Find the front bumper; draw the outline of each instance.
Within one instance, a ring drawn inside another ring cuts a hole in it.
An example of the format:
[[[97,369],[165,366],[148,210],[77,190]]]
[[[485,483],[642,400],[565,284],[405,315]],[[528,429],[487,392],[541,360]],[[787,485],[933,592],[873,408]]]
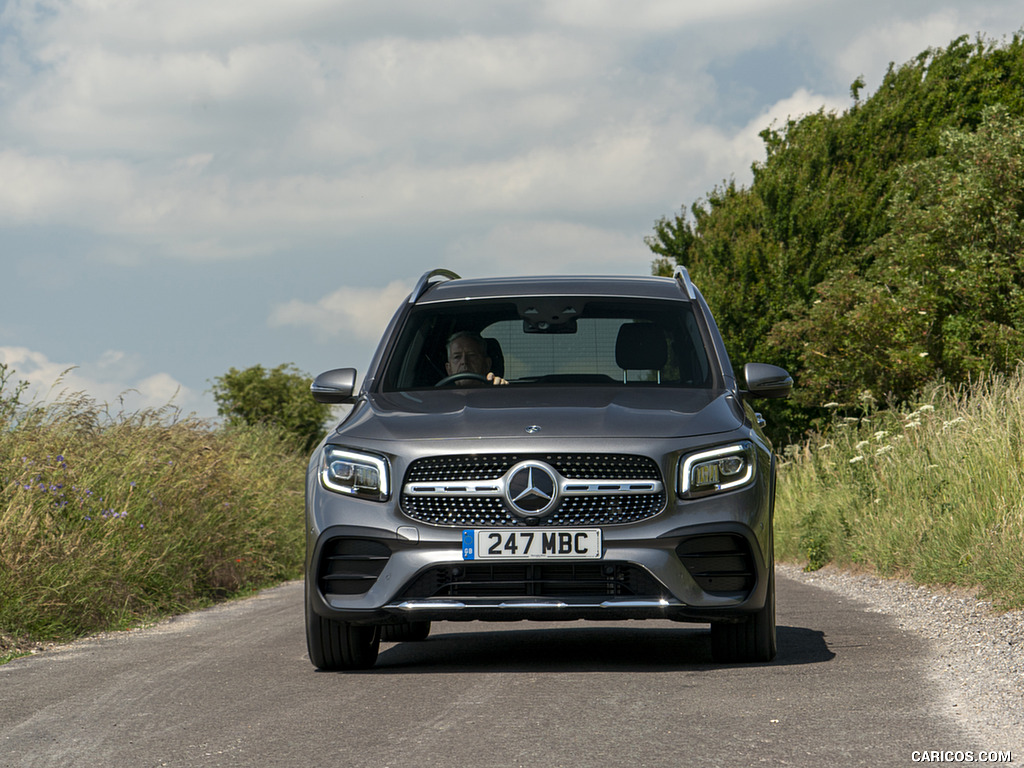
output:
[[[465,562],[461,558],[461,530],[430,531],[438,540],[414,541],[407,535],[419,530],[405,528],[406,536],[383,529],[336,525],[322,531],[312,544],[307,570],[309,608],[323,617],[359,624],[377,624],[419,620],[471,621],[664,619],[701,622],[738,620],[764,606],[770,562],[752,528],[737,522],[725,522],[672,528],[652,538],[630,538],[625,530],[606,529],[602,559],[590,561]]]

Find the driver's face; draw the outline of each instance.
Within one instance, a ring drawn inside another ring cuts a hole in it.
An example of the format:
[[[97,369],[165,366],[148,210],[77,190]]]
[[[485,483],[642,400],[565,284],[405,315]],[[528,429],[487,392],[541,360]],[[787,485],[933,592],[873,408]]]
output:
[[[459,337],[449,345],[448,360],[446,364],[447,375],[469,372],[485,375],[489,372],[491,362],[489,357],[485,356],[479,346],[473,339],[465,337]]]

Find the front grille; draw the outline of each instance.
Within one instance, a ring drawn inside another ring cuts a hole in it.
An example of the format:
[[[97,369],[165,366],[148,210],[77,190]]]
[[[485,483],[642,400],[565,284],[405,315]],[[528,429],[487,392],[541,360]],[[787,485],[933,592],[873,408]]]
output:
[[[752,591],[756,583],[756,570],[753,555],[746,538],[735,534],[713,534],[693,537],[685,540],[677,546],[676,552],[684,566],[701,589],[710,594],[722,596],[731,596]]]
[[[435,525],[484,527],[604,525],[635,522],[655,515],[664,508],[666,497],[657,463],[648,457],[616,454],[503,454],[499,455],[466,455],[431,457],[415,461],[407,472],[400,501],[403,512],[411,518]],[[597,491],[578,490],[580,483],[574,483],[555,509],[538,519],[526,520],[514,514],[504,502],[501,494],[502,478],[518,463],[527,460],[541,461],[549,465],[566,481],[585,481],[596,488],[602,483],[609,484]],[[418,486],[432,487],[443,483],[470,483],[470,490],[449,494],[439,491],[434,495],[416,495],[408,490]]]
[[[325,543],[320,560],[318,578],[319,589],[326,596],[349,596],[365,594],[373,585],[385,566],[391,555],[390,549],[381,542],[363,539],[337,538]]]
[[[646,571],[634,565],[618,562],[584,563],[545,563],[517,563],[473,564],[434,567],[419,575],[401,595],[399,599],[450,598],[488,598],[492,599],[534,597],[570,599],[605,599],[612,597],[661,598],[664,591]]]

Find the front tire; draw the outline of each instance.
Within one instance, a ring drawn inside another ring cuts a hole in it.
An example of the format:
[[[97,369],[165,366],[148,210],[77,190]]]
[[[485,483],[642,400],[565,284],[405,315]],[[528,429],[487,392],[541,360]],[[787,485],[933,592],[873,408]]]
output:
[[[381,635],[379,626],[364,626],[323,618],[306,606],[306,626],[307,648],[311,662],[320,670],[331,671],[370,669],[375,663],[378,655]]]
[[[777,641],[775,609],[775,581],[774,568],[771,567],[764,607],[739,623],[712,623],[711,628],[712,655],[714,660],[721,663],[761,663],[770,662],[777,654]]]

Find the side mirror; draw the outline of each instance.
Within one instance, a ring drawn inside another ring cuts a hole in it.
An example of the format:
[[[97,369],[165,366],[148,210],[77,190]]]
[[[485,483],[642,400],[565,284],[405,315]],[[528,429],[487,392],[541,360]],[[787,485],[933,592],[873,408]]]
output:
[[[331,404],[351,403],[355,399],[354,394],[357,371],[353,368],[332,369],[318,375],[311,385],[310,389],[313,399],[320,403]]]
[[[793,380],[787,371],[777,366],[760,363],[747,363],[744,367],[744,373],[747,389],[744,395],[748,397],[769,398],[784,398],[789,396],[794,384]]]

